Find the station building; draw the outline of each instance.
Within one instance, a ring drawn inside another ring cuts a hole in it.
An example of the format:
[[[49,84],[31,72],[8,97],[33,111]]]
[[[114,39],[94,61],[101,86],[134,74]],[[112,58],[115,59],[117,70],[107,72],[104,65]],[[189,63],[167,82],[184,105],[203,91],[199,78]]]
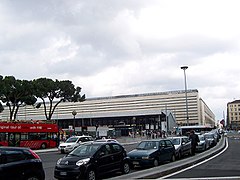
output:
[[[127,135],[128,131],[143,130],[160,130],[171,131],[178,126],[189,125],[208,125],[215,126],[215,116],[207,105],[199,95],[198,90],[195,89],[191,90],[187,90],[188,117],[188,121],[187,123],[186,102],[185,91],[182,90],[178,91],[174,91],[150,93],[140,94],[126,95],[92,98],[88,98],[83,102],[63,102],[58,105],[51,120],[56,120],[56,121],[62,129],[70,129],[75,127],[76,131],[94,131],[98,128],[103,127],[107,127],[115,129],[123,135]],[[28,120],[32,119],[36,120],[45,120],[43,105],[38,109],[31,106],[20,107],[17,117],[17,120]],[[7,120],[9,119],[9,111],[5,108],[0,119]]]

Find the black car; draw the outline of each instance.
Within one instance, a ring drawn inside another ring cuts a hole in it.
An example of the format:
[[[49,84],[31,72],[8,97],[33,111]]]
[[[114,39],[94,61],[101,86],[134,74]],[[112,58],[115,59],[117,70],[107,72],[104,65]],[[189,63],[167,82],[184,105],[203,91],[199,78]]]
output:
[[[172,142],[168,139],[155,139],[151,140],[145,140],[139,143],[137,147],[133,150],[128,153],[128,157],[129,157],[133,166],[158,166],[160,162],[161,163],[168,161],[175,161],[176,156],[175,152],[175,148]]]
[[[7,147],[1,146],[0,149],[0,179],[3,180],[7,179],[10,180],[14,179],[21,180],[43,180],[45,179],[45,175],[43,167],[42,162],[39,156],[29,148],[13,147]]]
[[[130,169],[130,165],[129,160],[127,156],[126,151],[123,146],[118,143],[112,142],[90,142],[81,145],[70,153],[57,161],[54,172],[54,177],[57,179],[91,179],[93,180],[104,174],[112,172],[120,171],[125,174],[129,173]]]

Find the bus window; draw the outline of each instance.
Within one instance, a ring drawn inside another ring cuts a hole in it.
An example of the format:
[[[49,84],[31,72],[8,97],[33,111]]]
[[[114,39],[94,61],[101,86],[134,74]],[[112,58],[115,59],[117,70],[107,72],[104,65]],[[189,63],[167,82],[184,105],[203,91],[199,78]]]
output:
[[[6,141],[7,139],[7,134],[5,133],[0,133],[0,141]]]

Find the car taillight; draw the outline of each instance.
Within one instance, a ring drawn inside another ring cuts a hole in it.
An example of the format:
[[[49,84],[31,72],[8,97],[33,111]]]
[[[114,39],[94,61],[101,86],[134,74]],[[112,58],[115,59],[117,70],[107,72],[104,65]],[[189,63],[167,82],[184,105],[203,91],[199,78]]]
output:
[[[37,159],[40,159],[39,155],[38,155],[33,151],[30,149],[31,154]]]

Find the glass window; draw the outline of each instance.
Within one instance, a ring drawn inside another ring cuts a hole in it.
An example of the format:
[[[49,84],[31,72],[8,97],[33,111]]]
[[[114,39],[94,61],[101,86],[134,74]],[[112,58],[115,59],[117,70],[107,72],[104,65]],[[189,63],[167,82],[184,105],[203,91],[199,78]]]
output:
[[[18,161],[25,160],[25,156],[22,151],[12,150],[7,150],[6,153],[6,163],[8,163]]]
[[[166,140],[166,145],[167,147],[171,147],[172,145],[171,141],[170,140]]]
[[[113,152],[117,153],[115,152],[121,152],[122,149],[121,146],[117,145],[119,144],[114,144],[112,145],[113,149]]]
[[[105,145],[105,147],[109,154],[111,153],[111,149],[110,145],[106,144],[108,145]]]
[[[5,133],[0,133],[0,141],[6,141],[7,139],[7,134]]]
[[[159,145],[160,143],[160,147],[165,147],[165,141],[160,141]]]
[[[180,138],[176,138],[171,140],[174,145],[179,145],[180,143]]]
[[[101,148],[100,153],[103,153],[105,155],[111,154],[111,149],[109,145],[105,145]]]
[[[28,133],[21,133],[21,140],[28,140]]]

